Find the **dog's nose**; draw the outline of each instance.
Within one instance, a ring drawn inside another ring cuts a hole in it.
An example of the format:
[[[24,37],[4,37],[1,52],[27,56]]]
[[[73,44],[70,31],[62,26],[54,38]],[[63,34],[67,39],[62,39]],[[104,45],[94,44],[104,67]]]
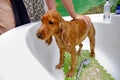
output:
[[[38,33],[37,36],[38,38],[42,38],[42,34],[40,33]]]

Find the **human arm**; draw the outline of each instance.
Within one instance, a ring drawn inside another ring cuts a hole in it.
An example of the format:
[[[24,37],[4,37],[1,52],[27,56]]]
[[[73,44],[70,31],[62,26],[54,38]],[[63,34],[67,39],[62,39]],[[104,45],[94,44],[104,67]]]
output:
[[[56,10],[56,4],[55,0],[45,0],[46,2],[46,4],[48,8],[48,10]]]
[[[91,25],[91,21],[89,17],[87,16],[82,15],[80,14],[76,14],[76,12],[74,10],[74,6],[72,2],[72,0],[61,0],[61,1],[66,9],[69,13],[72,18],[77,19],[82,19],[89,25]],[[55,0],[45,0],[48,8],[50,10],[56,10],[56,4]]]
[[[74,6],[72,2],[72,0],[61,0],[61,1],[66,9],[69,13],[72,18],[76,18],[77,15],[74,10]]]
[[[72,18],[77,19],[82,19],[89,25],[91,25],[91,21],[89,17],[87,16],[82,15],[80,14],[76,14],[75,9],[74,11],[74,6],[72,2],[72,0],[61,0],[61,1],[66,9],[69,13]]]

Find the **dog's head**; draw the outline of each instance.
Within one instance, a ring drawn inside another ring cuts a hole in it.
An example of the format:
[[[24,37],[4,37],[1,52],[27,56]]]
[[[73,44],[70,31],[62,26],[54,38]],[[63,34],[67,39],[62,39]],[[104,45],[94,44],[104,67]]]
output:
[[[51,10],[49,11],[41,17],[42,24],[40,28],[38,30],[36,34],[38,38],[42,39],[43,40],[49,40],[47,39],[51,38],[52,34],[53,36],[59,28],[60,19],[61,17],[59,13],[55,10]]]

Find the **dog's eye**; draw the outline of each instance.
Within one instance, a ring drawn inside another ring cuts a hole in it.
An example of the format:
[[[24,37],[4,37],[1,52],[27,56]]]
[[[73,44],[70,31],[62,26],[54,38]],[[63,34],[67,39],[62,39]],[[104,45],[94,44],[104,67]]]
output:
[[[55,24],[51,21],[49,21],[49,24]]]

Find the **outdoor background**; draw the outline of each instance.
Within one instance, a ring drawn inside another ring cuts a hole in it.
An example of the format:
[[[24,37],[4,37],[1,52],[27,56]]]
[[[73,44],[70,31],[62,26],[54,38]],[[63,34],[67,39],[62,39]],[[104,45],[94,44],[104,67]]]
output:
[[[72,0],[74,5],[75,11],[79,14],[92,14],[103,13],[103,7],[106,1],[107,0]],[[61,0],[56,0],[57,8],[57,9],[61,14],[63,16],[68,16],[69,14],[68,13],[65,9],[61,2]],[[109,0],[111,5],[111,13],[114,13],[116,9],[117,4],[120,4],[120,0]]]

